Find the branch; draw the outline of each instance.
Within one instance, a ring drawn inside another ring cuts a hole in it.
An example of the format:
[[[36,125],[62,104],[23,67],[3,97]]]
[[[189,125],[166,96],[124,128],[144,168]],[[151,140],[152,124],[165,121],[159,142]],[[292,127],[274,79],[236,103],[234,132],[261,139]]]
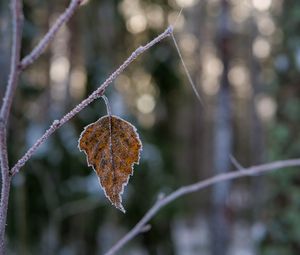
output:
[[[135,226],[108,251],[104,255],[112,255],[114,254],[135,237],[142,232],[147,224],[157,213],[161,209],[178,198],[183,196],[203,189],[213,185],[224,181],[229,180],[235,179],[247,176],[261,174],[283,168],[290,167],[300,166],[300,159],[292,159],[290,160],[278,161],[266,164],[244,168],[243,171],[238,171],[215,175],[215,176],[188,186],[184,186],[178,189],[167,196],[157,201],[153,206]]]
[[[0,255],[3,255],[5,252],[5,234],[6,222],[8,206],[10,189],[11,179],[9,172],[8,156],[7,149],[6,133],[6,129],[4,125],[4,122],[1,122],[0,133],[0,147],[1,169],[2,182],[1,193],[0,214]]]
[[[23,20],[22,5],[22,0],[11,0],[12,24],[12,47],[10,68],[10,72],[5,94],[1,108],[0,115],[0,152],[1,170],[2,184],[1,191],[0,214],[0,255],[3,255],[5,252],[5,232],[7,213],[9,197],[11,178],[9,174],[8,152],[7,149],[7,125],[11,107],[13,98],[17,85],[20,71],[19,67],[20,59],[20,53],[22,34],[22,24]]]
[[[24,69],[34,62],[45,50],[48,45],[52,40],[56,34],[63,24],[65,24],[72,16],[77,8],[81,3],[84,0],[72,0],[67,8],[59,17],[53,25],[46,34],[40,41],[36,47],[25,57],[22,59],[21,63],[21,67],[22,71]]]
[[[6,124],[10,111],[14,94],[18,81],[20,70],[19,66],[20,62],[20,53],[22,34],[22,25],[23,21],[22,4],[22,0],[13,0],[11,8],[12,8],[12,50],[11,55],[10,72],[8,82],[3,100],[3,103],[1,108],[0,117],[6,126]]]
[[[159,42],[173,33],[173,29],[171,25],[166,30],[144,46],[141,46],[134,51],[123,63],[119,68],[110,75],[91,95],[75,107],[68,113],[59,120],[55,120],[48,130],[39,138],[36,142],[24,155],[15,165],[11,170],[11,174],[12,176],[19,172],[20,168],[29,160],[37,149],[58,129],[81,111],[96,99],[102,96],[107,88],[134,60],[140,55]]]

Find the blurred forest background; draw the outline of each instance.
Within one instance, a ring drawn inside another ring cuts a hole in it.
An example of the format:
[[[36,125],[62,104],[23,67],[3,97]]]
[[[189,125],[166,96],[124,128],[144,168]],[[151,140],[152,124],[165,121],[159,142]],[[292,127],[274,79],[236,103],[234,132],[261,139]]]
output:
[[[184,58],[205,104],[200,104],[188,83],[172,40],[168,38],[144,54],[125,71],[107,91],[113,113],[135,124],[143,141],[143,151],[140,165],[135,167],[135,174],[131,178],[124,195],[124,203],[127,213],[123,214],[110,205],[99,186],[95,173],[87,166],[85,155],[78,150],[77,141],[83,128],[107,113],[101,98],[88,107],[52,136],[13,180],[7,227],[9,254],[102,254],[109,248],[140,219],[156,200],[159,193],[168,193],[177,188],[217,174],[235,169],[230,160],[231,154],[245,167],[275,160],[300,157],[300,1],[286,0],[89,0],[79,9],[69,23],[62,28],[44,55],[22,74],[10,119],[10,165],[14,164],[54,120],[61,117],[100,85],[117,66],[137,47],[155,37],[174,21],[180,9],[184,9],[176,24],[175,34]],[[251,177],[221,184],[201,192],[182,198],[163,209],[151,222],[152,230],[140,235],[127,245],[119,254],[238,255],[289,255],[300,254],[300,176],[298,170],[286,169],[263,177]],[[32,49],[70,1],[23,0],[25,17],[22,56]],[[2,98],[8,77],[11,41],[10,0],[0,0],[0,81]]]

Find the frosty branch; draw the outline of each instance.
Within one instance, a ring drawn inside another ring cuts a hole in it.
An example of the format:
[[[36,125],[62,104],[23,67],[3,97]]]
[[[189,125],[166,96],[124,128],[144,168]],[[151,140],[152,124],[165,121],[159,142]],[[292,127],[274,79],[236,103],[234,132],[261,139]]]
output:
[[[3,101],[0,112],[0,151],[1,173],[2,180],[0,210],[0,255],[5,254],[5,230],[9,197],[11,180],[11,176],[9,168],[7,145],[7,135],[8,123],[13,99],[21,71],[35,60],[42,54],[46,47],[59,29],[64,23],[70,19],[76,8],[83,0],[72,0],[71,4],[59,18],[55,24],[43,38],[36,48],[21,62],[20,59],[21,44],[22,38],[23,13],[22,8],[22,0],[11,0],[12,35],[11,59],[10,64],[10,72]]]
[[[2,184],[1,191],[0,214],[0,255],[4,254],[5,250],[5,229],[9,197],[11,178],[9,174],[8,152],[7,149],[7,124],[12,103],[13,97],[15,91],[17,86],[19,73],[20,51],[21,47],[22,29],[23,18],[22,7],[22,2],[19,0],[12,0],[11,3],[12,25],[12,47],[10,68],[10,72],[7,84],[7,86],[0,113],[0,152],[1,170]]]
[[[173,29],[170,25],[166,30],[144,46],[141,46],[134,51],[115,72],[112,73],[92,94],[59,120],[55,120],[48,130],[43,134],[14,166],[11,170],[9,168],[7,150],[7,124],[13,99],[14,93],[16,89],[21,71],[33,63],[45,50],[48,45],[54,37],[59,29],[71,18],[77,8],[82,2],[82,0],[72,0],[66,10],[61,14],[57,20],[33,50],[25,57],[20,62],[20,55],[22,32],[22,23],[23,17],[21,0],[12,0],[12,12],[13,36],[11,64],[10,73],[5,95],[1,109],[0,122],[0,155],[2,175],[1,207],[0,210],[0,255],[5,253],[5,229],[7,212],[11,178],[14,175],[19,172],[20,168],[31,158],[34,153],[54,132],[96,99],[100,97],[104,94],[106,88],[110,84],[140,55],[159,42],[173,33]]]
[[[248,176],[253,176],[262,174],[284,168],[300,166],[300,159],[293,159],[289,160],[278,161],[270,163],[254,166],[236,171],[223,174],[219,174],[205,180],[197,182],[188,186],[184,186],[178,189],[167,196],[158,199],[154,205],[134,227],[122,238],[108,251],[104,255],[113,255],[129,242],[135,237],[141,233],[145,232],[145,228],[147,228],[147,223],[163,208],[175,200],[185,195],[202,190],[213,185],[221,182]]]
[[[59,128],[67,122],[86,107],[96,99],[102,96],[107,88],[134,60],[140,55],[159,42],[173,33],[173,28],[170,26],[162,33],[144,46],[139,47],[124,61],[122,65],[108,77],[91,95],[76,106],[68,113],[59,120],[55,120],[48,130],[39,138],[36,142],[24,155],[15,165],[11,170],[11,175],[15,175],[20,169],[31,157],[34,153],[49,137],[51,135]]]
[[[48,45],[52,40],[58,31],[72,16],[76,10],[78,6],[82,3],[83,0],[72,0],[69,5],[67,9],[62,13],[53,25],[46,34],[40,41],[36,47],[25,57],[22,60],[20,64],[20,69],[24,69],[34,62],[45,50]]]
[[[5,229],[11,178],[20,171],[20,170],[33,155],[40,146],[57,130],[95,100],[103,95],[107,87],[141,54],[167,37],[171,36],[181,59],[183,62],[178,46],[173,35],[173,29],[171,25],[162,33],[145,45],[138,48],[90,95],[59,120],[55,120],[49,128],[16,163],[10,170],[9,165],[7,151],[7,133],[8,121],[15,91],[17,87],[19,76],[22,71],[37,60],[54,37],[59,29],[70,19],[83,0],[72,0],[69,5],[33,50],[20,61],[20,55],[22,32],[22,23],[23,19],[22,6],[22,0],[11,0],[13,32],[11,62],[10,73],[3,102],[0,113],[0,154],[2,182],[0,213],[0,255],[5,254]],[[183,195],[198,191],[214,184],[227,180],[240,178],[249,175],[260,174],[282,168],[294,166],[300,166],[300,159],[280,161],[252,167],[238,171],[215,176],[206,180],[187,186],[182,187],[164,198],[159,199],[131,231],[126,234],[120,241],[107,252],[107,254],[113,254],[136,236],[147,228],[147,224],[156,214],[162,208]],[[183,61],[184,68],[196,94],[200,101],[200,98]]]

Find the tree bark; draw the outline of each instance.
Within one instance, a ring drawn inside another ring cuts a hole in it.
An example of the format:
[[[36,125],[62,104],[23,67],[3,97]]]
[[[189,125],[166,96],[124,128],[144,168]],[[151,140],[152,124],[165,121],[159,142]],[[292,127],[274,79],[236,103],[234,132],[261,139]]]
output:
[[[228,78],[230,51],[230,34],[228,26],[229,16],[228,12],[229,6],[227,0],[223,0],[221,3],[221,12],[218,31],[218,46],[220,50],[220,55],[223,66],[223,71],[221,79],[221,84],[217,100],[217,108],[215,125],[214,146],[214,170],[215,174],[221,174],[229,171],[230,163],[230,157],[232,149],[232,123],[231,118],[232,114],[230,104],[230,86]],[[223,182],[214,186],[212,193],[211,239],[211,247],[212,255],[223,255],[227,254],[230,233],[230,228],[227,215],[226,200],[228,198],[230,182]]]

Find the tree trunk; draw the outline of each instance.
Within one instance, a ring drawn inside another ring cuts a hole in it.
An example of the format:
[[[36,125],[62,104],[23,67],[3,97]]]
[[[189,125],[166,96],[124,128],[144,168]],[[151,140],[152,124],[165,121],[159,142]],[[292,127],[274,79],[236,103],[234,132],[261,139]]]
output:
[[[219,22],[220,22],[218,30],[218,46],[220,50],[220,55],[223,66],[223,71],[216,109],[216,115],[214,141],[214,174],[218,174],[228,172],[230,167],[230,157],[232,149],[232,128],[230,100],[230,86],[228,78],[229,64],[230,54],[229,50],[230,42],[230,33],[228,27],[228,21],[229,17],[228,10],[228,2],[224,0],[221,3],[221,13]],[[226,200],[228,196],[230,183],[228,182],[224,182],[214,186],[212,193],[212,206],[211,229],[212,255],[223,255],[227,254],[230,233],[229,232],[230,228],[226,211]]]

